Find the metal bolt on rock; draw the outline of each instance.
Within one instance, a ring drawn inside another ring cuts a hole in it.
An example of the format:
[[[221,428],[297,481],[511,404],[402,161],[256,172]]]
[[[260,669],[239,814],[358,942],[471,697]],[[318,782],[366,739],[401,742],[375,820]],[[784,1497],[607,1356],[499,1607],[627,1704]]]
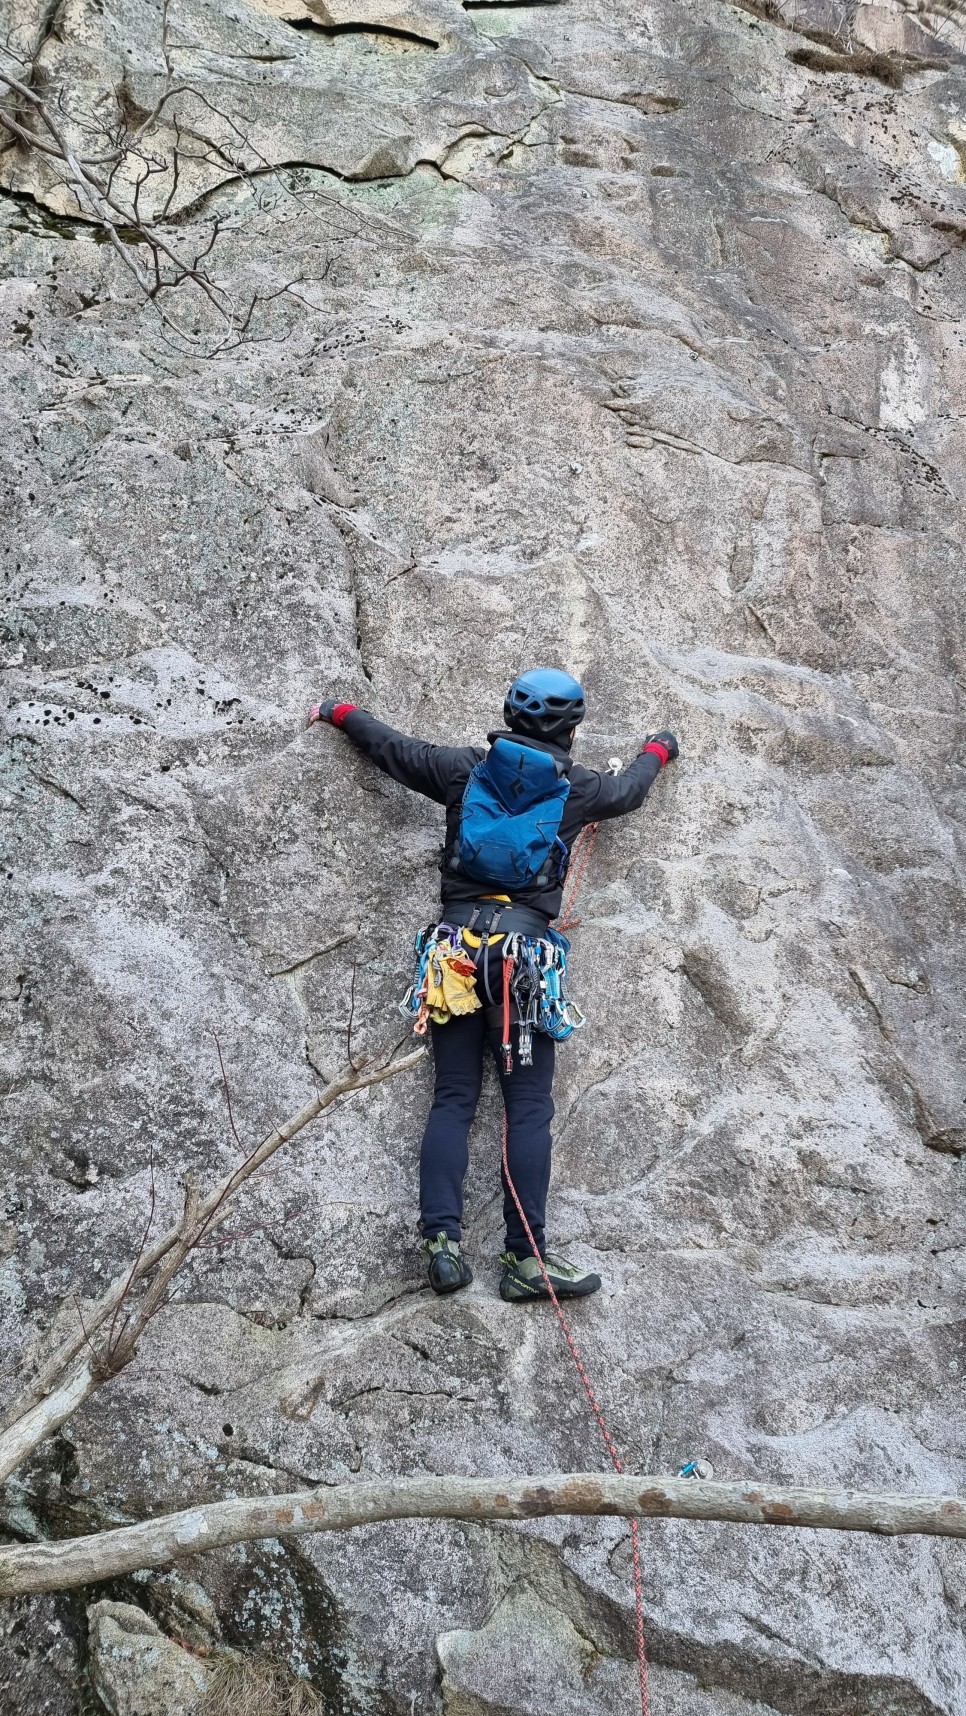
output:
[[[713,1479],[714,1471],[712,1464],[705,1460],[693,1460],[688,1462],[680,1468],[677,1474],[678,1478],[692,1478],[704,1481]]]

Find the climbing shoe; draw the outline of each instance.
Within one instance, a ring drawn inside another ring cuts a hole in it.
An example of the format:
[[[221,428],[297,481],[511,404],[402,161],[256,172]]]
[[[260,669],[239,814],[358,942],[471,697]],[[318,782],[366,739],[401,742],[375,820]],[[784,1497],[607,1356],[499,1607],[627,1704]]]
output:
[[[439,1232],[435,1239],[423,1241],[423,1250],[429,1259],[429,1283],[433,1290],[440,1295],[451,1293],[469,1285],[473,1279],[472,1271],[460,1256],[460,1243]]]
[[[500,1256],[504,1269],[499,1288],[501,1298],[508,1302],[550,1298],[538,1260],[533,1255],[520,1259],[510,1250]],[[555,1294],[560,1298],[587,1296],[599,1290],[602,1284],[600,1276],[593,1272],[582,1272],[576,1267],[559,1258],[548,1254],[543,1261]]]

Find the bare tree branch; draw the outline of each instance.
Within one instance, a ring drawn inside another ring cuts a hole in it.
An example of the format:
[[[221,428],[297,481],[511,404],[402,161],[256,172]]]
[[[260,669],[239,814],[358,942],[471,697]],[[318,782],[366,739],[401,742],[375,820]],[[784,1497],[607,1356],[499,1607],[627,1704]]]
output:
[[[157,298],[157,280],[144,271],[131,246],[122,239],[119,228],[131,228],[149,244],[154,258],[165,257],[175,270],[169,285],[190,280],[203,294],[232,332],[233,312],[227,293],[184,259],[158,229],[140,219],[135,201],[127,205],[120,201],[113,188],[113,174],[106,180],[98,180],[92,168],[82,163],[49,107],[33,89],[10,73],[0,70],[0,85],[28,105],[49,135],[49,142],[25,127],[0,107],[0,124],[29,148],[54,158],[62,168],[64,184],[70,188],[82,212],[93,218],[106,233],[114,249],[147,298]],[[168,322],[172,329],[183,337],[188,337],[179,325]],[[158,308],[163,320],[168,320],[163,309]]]
[[[402,1059],[374,1067],[358,1066],[332,1081],[294,1115],[267,1136],[253,1151],[202,1199],[189,1185],[182,1219],[150,1247],[143,1246],[135,1265],[126,1269],[78,1323],[78,1330],[64,1341],[6,1414],[0,1436],[0,1482],[71,1417],[81,1404],[134,1356],[137,1341],[150,1317],[157,1310],[176,1271],[228,1213],[229,1201],[272,1155],[341,1097],[379,1083],[413,1066],[425,1055],[421,1048]],[[146,1279],[159,1265],[163,1266],[131,1320],[115,1335],[117,1314],[136,1283]],[[98,1345],[94,1338],[109,1317],[113,1320],[106,1339]]]
[[[107,119],[99,104],[88,108],[77,93],[54,87],[48,74],[41,80],[34,56],[19,52],[8,36],[0,51],[0,135],[40,162],[50,187],[71,198],[71,213],[100,229],[160,322],[163,339],[175,349],[210,357],[255,338],[253,323],[257,311],[286,296],[315,311],[321,307],[294,291],[302,279],[290,276],[278,287],[237,296],[230,282],[216,278],[212,265],[216,242],[235,224],[218,215],[202,217],[209,229],[207,239],[183,248],[165,230],[174,220],[183,226],[213,192],[224,188],[226,169],[232,180],[245,183],[257,208],[264,206],[254,180],[270,175],[288,201],[304,212],[306,200],[256,145],[241,116],[222,107],[191,82],[175,82],[174,47],[169,34],[168,0],[161,0],[160,57],[164,70],[151,109],[140,107],[124,77],[113,88],[115,116]],[[341,201],[315,188],[312,193],[352,220],[358,236],[366,225],[412,240],[412,234],[375,215],[347,210]],[[187,173],[216,179],[179,210],[175,208]]]
[[[98,1380],[106,1380],[126,1366],[136,1355],[138,1341],[148,1323],[163,1302],[169,1285],[191,1251],[198,1243],[198,1222],[199,1194],[195,1175],[188,1175],[185,1184],[185,1203],[177,1241],[159,1268],[134,1316],[125,1321],[116,1339],[109,1339],[95,1360],[94,1373]]]
[[[182,162],[218,159],[243,181],[250,177],[241,148],[255,154],[261,169],[273,170],[228,115],[223,115],[198,91],[187,85],[174,85],[165,6],[162,13],[162,55],[166,69],[163,88],[150,113],[137,112],[138,122],[132,130],[123,117],[132,105],[123,88],[114,92],[120,117],[116,128],[67,108],[62,90],[52,104],[23,78],[0,66],[0,93],[14,97],[14,110],[0,105],[0,128],[29,152],[41,157],[73,198],[80,216],[100,227],[145,298],[153,305],[165,330],[190,348],[212,355],[238,343],[248,333],[256,308],[285,294],[295,279],[270,293],[258,293],[239,305],[229,288],[214,278],[206,264],[225,225],[216,215],[208,239],[189,257],[166,235],[157,221],[168,216],[180,183]],[[166,106],[177,97],[197,100],[223,119],[239,137],[240,149],[231,152],[198,133],[186,131],[180,115],[166,116]],[[181,286],[193,287],[215,313],[221,332],[213,341],[202,330],[172,316],[161,301],[161,295]],[[146,215],[141,204],[145,186],[164,175],[171,179],[157,218]],[[72,146],[69,132],[99,140],[94,154]],[[151,141],[162,121],[173,129],[174,140],[159,138],[152,153]],[[196,138],[202,152],[186,149],[185,136]],[[145,246],[149,259],[145,267],[134,246]],[[123,174],[130,180],[126,191],[120,188]]]
[[[0,1594],[8,1596],[70,1588],[144,1569],[167,1566],[181,1558],[243,1541],[343,1530],[371,1523],[414,1518],[451,1518],[475,1521],[528,1519],[550,1515],[593,1515],[731,1522],[745,1525],[799,1527],[899,1535],[916,1534],[966,1538],[966,1501],[954,1496],[893,1494],[644,1476],[554,1473],[506,1478],[431,1477],[395,1479],[265,1497],[217,1502],[90,1536],[0,1550]]]

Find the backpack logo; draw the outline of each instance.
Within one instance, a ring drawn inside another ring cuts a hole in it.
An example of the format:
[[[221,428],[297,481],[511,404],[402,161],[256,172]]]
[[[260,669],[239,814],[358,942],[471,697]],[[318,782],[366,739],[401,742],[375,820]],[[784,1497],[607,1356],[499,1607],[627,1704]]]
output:
[[[501,738],[495,740],[486,758],[474,767],[464,792],[456,850],[457,868],[476,882],[509,891],[545,885],[561,874],[568,852],[557,833],[571,785],[554,758],[545,752]]]

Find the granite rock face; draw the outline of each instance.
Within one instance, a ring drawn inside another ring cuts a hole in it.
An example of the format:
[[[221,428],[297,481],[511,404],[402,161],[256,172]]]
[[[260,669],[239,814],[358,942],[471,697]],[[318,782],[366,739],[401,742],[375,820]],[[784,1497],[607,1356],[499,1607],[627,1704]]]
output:
[[[435,909],[438,809],[389,784],[332,729],[302,730],[308,703],[336,693],[437,742],[478,740],[498,717],[508,677],[539,661],[581,674],[591,703],[578,755],[596,766],[670,724],[683,748],[640,814],[600,834],[574,937],[574,987],[591,1023],[560,1055],[551,1235],[607,1283],[572,1319],[631,1470],[670,1472],[698,1455],[720,1476],[903,1490],[966,1489],[963,967],[963,419],[966,412],[966,74],[958,7],[676,0],[457,5],[454,0],[172,0],[165,17],[151,0],[16,0],[13,37],[81,140],[152,110],[172,62],[171,131],[197,143],[176,184],[161,171],[143,195],[178,245],[202,244],[221,219],[212,270],[256,310],[245,341],[208,357],[173,336],[48,166],[13,146],[0,155],[4,687],[2,1061],[8,1139],[0,1330],[8,1368],[134,1255],[154,1190],[157,1222],[174,1217],[186,1169],[210,1178],[236,1161],[214,1037],[225,1059],[239,1139],[256,1139],[343,1063],[355,967],[354,1047],[378,1053],[398,1039],[412,932]],[[486,1086],[467,1187],[466,1246],[477,1280],[452,1303],[432,1300],[414,1247],[417,1150],[430,1070],[353,1099],[282,1155],[152,1328],[137,1363],[94,1399],[6,1493],[11,1531],[63,1534],[196,1501],[388,1474],[598,1468],[606,1457],[551,1319],[498,1301],[498,1108]],[[158,1637],[275,1656],[345,1716],[581,1716],[635,1708],[627,1533],[610,1522],[550,1521],[517,1528],[420,1523],[225,1552],[105,1594],[155,1617]],[[966,1705],[962,1548],[941,1543],[658,1523],[642,1533],[654,1711],[666,1716],[953,1716]],[[14,1710],[88,1711],[114,1646],[65,1598],[5,1618],[0,1679]]]

